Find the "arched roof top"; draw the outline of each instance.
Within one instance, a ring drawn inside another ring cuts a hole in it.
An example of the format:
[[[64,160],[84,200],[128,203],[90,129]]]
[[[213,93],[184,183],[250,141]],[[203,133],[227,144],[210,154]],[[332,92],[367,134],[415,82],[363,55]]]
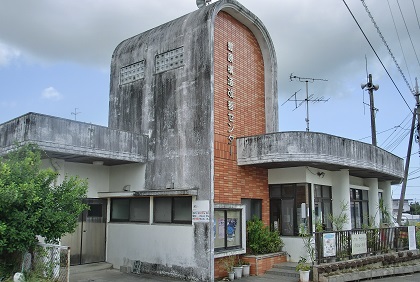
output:
[[[130,59],[143,57],[152,63],[155,55],[173,49],[183,46],[188,50],[194,49],[195,51],[200,53],[200,58],[195,60],[191,58],[190,63],[193,65],[206,65],[212,68],[214,52],[213,48],[214,38],[214,24],[218,13],[222,11],[229,14],[249,29],[257,39],[263,55],[265,76],[266,124],[266,130],[268,133],[278,131],[277,94],[277,64],[275,50],[270,35],[259,18],[235,0],[220,0],[183,16],[127,39],[120,43],[113,52],[113,61],[111,68],[115,67],[114,74],[122,66],[131,64]]]

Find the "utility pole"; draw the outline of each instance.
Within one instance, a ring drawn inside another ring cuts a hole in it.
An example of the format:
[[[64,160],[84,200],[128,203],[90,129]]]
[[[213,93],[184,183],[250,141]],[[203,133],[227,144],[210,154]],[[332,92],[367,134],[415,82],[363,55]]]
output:
[[[420,113],[419,92],[417,78],[416,79],[416,86],[415,90],[416,92],[414,94],[416,102],[416,106],[413,112],[413,116],[411,128],[409,141],[407,154],[405,167],[404,176],[399,203],[399,205],[397,217],[397,222],[400,226],[401,225],[402,213],[407,184],[410,159],[411,155],[411,151],[415,126],[416,115],[418,119],[420,117]],[[417,130],[419,134],[419,126],[417,126]]]
[[[374,106],[374,100],[373,91],[375,91],[379,89],[379,85],[373,85],[372,79],[372,75],[370,73],[368,76],[368,81],[366,84],[362,84],[361,87],[362,89],[366,88],[369,92],[370,100],[370,105],[371,125],[372,145],[377,146],[376,133],[375,113],[376,109],[377,110]]]
[[[399,207],[397,217],[397,222],[400,226],[401,224],[402,212],[403,208],[406,189],[407,183],[408,173],[411,154],[411,153],[414,131],[416,116],[416,112],[418,108],[416,107],[413,112],[412,124],[411,126],[410,135],[407,153],[405,167],[404,175],[401,192],[399,203]]]
[[[415,94],[414,94],[416,101],[417,119],[417,136],[420,137],[420,103],[420,97],[419,99],[420,94],[419,89],[417,77],[415,79],[416,84],[415,87]]]
[[[323,99],[323,97],[315,99],[311,99],[313,95],[309,96],[308,85],[309,82],[320,81],[329,81],[325,79],[311,78],[307,78],[295,76],[293,76],[293,72],[290,76],[290,81],[293,81],[293,79],[297,79],[300,82],[305,82],[306,86],[306,99],[302,100],[301,104],[299,106],[304,102],[306,102],[306,118],[305,120],[307,125],[306,129],[309,133],[309,101],[316,102],[324,101],[325,102],[329,100],[327,99],[328,100]],[[297,101],[296,98],[296,91],[295,94],[291,97],[295,96],[295,102]],[[288,102],[291,99],[289,98]]]

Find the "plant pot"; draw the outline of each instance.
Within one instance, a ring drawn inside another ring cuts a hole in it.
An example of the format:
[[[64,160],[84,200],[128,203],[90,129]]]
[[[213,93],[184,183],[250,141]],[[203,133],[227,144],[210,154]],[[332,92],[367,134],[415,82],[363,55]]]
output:
[[[243,265],[243,271],[242,273],[244,277],[248,277],[250,274],[250,265]]]
[[[234,267],[235,279],[240,279],[242,276],[243,267],[241,266],[236,266],[238,267]]]
[[[235,273],[232,271],[228,273],[228,277],[230,281],[233,281],[235,277]]]
[[[309,269],[308,271],[303,270],[299,270],[300,280],[300,282],[309,282],[309,277],[310,273]]]

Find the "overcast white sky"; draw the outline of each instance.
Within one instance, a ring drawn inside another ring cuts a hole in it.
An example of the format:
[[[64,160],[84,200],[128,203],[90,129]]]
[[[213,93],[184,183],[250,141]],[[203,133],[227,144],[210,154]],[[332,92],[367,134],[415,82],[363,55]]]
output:
[[[360,83],[366,83],[366,60],[368,72],[372,74],[374,83],[380,86],[375,96],[377,138],[379,146],[401,157],[406,156],[411,115],[410,110],[416,105],[413,96],[394,63],[360,0],[345,0],[397,86],[398,91],[383,68],[342,0],[243,0],[239,2],[260,18],[267,28],[275,45],[278,65],[279,121],[281,131],[304,131],[306,127],[306,109],[303,105],[295,110],[295,103],[285,101],[297,91],[297,99],[305,99],[305,83],[289,80],[290,73],[302,77],[328,80],[309,83],[309,93],[316,97],[330,100],[309,105],[310,130],[344,137],[371,143],[370,119],[368,92],[361,90]],[[106,126],[108,116],[109,70],[111,56],[115,47],[123,40],[188,13],[197,9],[195,0],[85,0],[81,1],[67,0],[0,0],[0,124],[28,112],[35,112],[72,119],[77,108],[77,120]],[[420,77],[420,2],[413,0],[364,0],[410,85],[414,89],[415,77]],[[407,198],[420,200],[420,171],[419,145],[414,143],[407,194]],[[400,190],[395,186],[392,197],[399,198]]]

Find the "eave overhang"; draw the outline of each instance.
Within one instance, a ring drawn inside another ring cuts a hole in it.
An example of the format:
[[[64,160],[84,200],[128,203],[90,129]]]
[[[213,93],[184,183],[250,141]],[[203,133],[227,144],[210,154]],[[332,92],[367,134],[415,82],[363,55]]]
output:
[[[88,163],[97,163],[110,166],[115,165],[133,163],[143,163],[147,161],[147,147],[148,138],[145,136],[128,132],[112,129],[97,125],[60,118],[34,113],[29,113],[0,125],[0,156],[3,156],[12,150],[16,149],[16,144],[21,145],[27,143],[33,143],[38,145],[43,152],[43,158],[53,158],[62,159],[69,162]]]
[[[393,184],[401,183],[404,173],[403,159],[392,154],[378,147],[366,143],[322,133],[310,132],[278,132],[270,134],[238,138],[237,141],[237,161],[239,166],[250,165],[271,168],[280,168],[306,166],[333,171],[348,169],[350,175],[363,178],[378,178],[379,181],[389,181]]]
[[[184,189],[178,189],[166,188],[168,189],[148,190],[131,191],[113,192],[98,192],[98,198],[116,198],[137,197],[151,197],[174,196],[198,196],[198,188]]]

